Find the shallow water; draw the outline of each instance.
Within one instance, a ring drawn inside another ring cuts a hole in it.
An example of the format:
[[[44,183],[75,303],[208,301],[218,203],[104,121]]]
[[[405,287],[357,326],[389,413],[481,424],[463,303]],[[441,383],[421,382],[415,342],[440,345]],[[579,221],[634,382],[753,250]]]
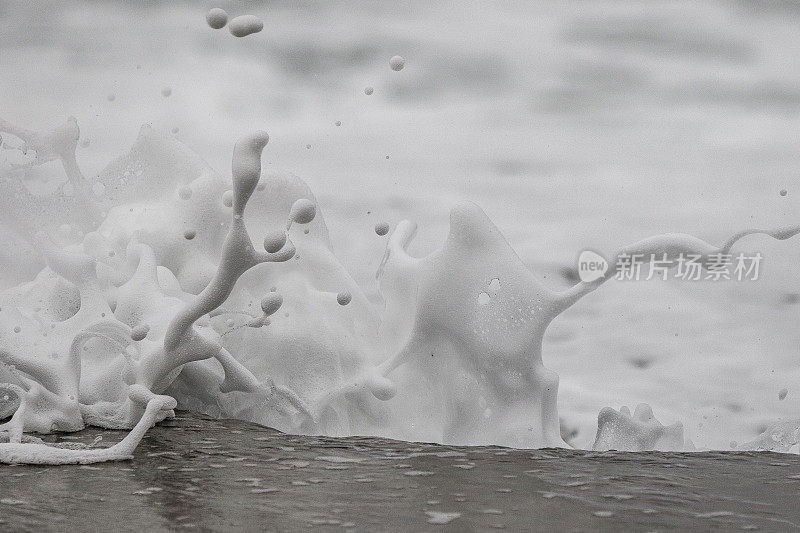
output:
[[[183,530],[216,530],[243,529],[343,531],[483,531],[495,529],[588,531],[721,530],[800,530],[800,509],[796,506],[800,477],[800,460],[795,455],[733,452],[663,453],[589,452],[557,449],[519,450],[496,447],[455,447],[360,437],[347,439],[287,435],[242,421],[216,420],[181,412],[177,418],[161,423],[148,433],[131,461],[85,466],[5,466],[0,481],[0,526],[13,526],[15,530]],[[90,429],[76,434],[49,438],[89,443],[101,432]],[[117,442],[123,432],[104,431],[104,443]]]

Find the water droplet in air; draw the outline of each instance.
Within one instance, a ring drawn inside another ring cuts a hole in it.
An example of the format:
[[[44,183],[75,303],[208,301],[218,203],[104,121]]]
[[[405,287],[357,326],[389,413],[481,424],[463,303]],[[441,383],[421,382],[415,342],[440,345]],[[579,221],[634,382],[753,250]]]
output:
[[[386,222],[378,222],[375,226],[375,233],[380,236],[383,236],[387,234],[390,228],[389,224]]]
[[[261,19],[253,15],[242,15],[231,20],[229,26],[229,30],[232,35],[239,38],[247,36],[251,34],[260,32],[263,28],[264,25]]]
[[[275,253],[282,249],[286,242],[287,238],[285,232],[281,231],[276,231],[274,232],[268,233],[264,240],[264,246],[265,250],[269,253]]]
[[[212,8],[207,12],[206,16],[206,20],[209,26],[214,29],[220,29],[224,27],[227,23],[228,18],[228,14],[222,9],[218,8]]]
[[[391,69],[395,71],[399,71],[403,69],[405,64],[405,60],[402,56],[396,55],[390,58],[389,62]]]
[[[340,305],[344,306],[350,303],[352,299],[352,296],[350,292],[346,291],[342,291],[337,294],[337,301]]]
[[[298,199],[293,204],[290,211],[290,220],[299,224],[306,224],[312,221],[315,217],[316,211],[316,207],[314,203],[307,199]]]

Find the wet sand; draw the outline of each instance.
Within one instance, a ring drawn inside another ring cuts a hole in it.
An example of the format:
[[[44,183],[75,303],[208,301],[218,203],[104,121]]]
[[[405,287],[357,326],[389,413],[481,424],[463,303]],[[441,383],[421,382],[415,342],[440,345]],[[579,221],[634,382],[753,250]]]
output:
[[[566,450],[518,450],[495,447],[460,447],[401,442],[367,437],[347,438],[294,436],[240,421],[216,420],[181,412],[177,418],[160,424],[149,432],[131,461],[85,466],[40,467],[32,466],[4,466],[0,478],[0,527],[7,530],[144,531],[194,530],[347,531],[486,531],[496,529],[516,531],[800,530],[800,509],[797,505],[797,492],[800,487],[800,458],[793,455],[748,452],[648,453],[593,452]],[[47,437],[88,443],[101,433],[104,447],[120,439],[124,433],[90,428],[77,434]]]

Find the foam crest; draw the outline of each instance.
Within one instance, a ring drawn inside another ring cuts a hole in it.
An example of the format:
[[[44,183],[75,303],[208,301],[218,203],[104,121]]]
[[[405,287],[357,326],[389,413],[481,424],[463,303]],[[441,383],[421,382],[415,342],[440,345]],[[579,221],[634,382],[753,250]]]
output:
[[[628,407],[624,406],[617,411],[610,407],[603,408],[598,415],[598,430],[592,449],[602,451],[610,450],[629,451],[685,451],[693,449],[691,442],[684,440],[684,429],[682,424],[678,422],[668,426],[663,425],[654,415],[650,405],[638,404],[632,415]]]
[[[800,420],[794,419],[778,422],[767,427],[756,439],[742,444],[738,449],[745,450],[770,451],[785,453],[800,453]]]
[[[521,447],[566,446],[559,434],[556,404],[558,376],[543,366],[541,356],[542,336],[548,324],[560,311],[557,295],[546,287],[525,266],[481,209],[473,204],[461,204],[451,211],[449,236],[440,250],[424,258],[412,258],[406,251],[414,232],[411,223],[400,223],[390,239],[380,273],[380,285],[387,302],[387,314],[385,324],[400,324],[407,329],[399,340],[401,348],[381,366],[384,375],[393,379],[399,391],[396,402],[406,404],[415,426],[426,428],[427,438],[449,443],[500,444]]]

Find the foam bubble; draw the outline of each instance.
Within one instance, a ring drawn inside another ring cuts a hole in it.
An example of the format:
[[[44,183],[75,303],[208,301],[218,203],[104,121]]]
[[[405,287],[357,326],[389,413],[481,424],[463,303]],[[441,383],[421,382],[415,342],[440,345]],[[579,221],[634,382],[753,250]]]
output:
[[[170,96],[172,93],[172,89],[169,87],[163,87],[161,90],[162,97],[166,98]]]
[[[448,524],[461,516],[461,513],[457,512],[446,512],[430,510],[424,511],[428,518],[428,523],[439,525],[443,525]]]
[[[314,220],[316,213],[316,206],[312,201],[302,198],[295,201],[290,210],[290,220],[299,224],[307,224]]]
[[[349,304],[352,300],[352,296],[350,292],[346,291],[342,291],[337,294],[337,301],[340,305],[344,306]]]
[[[404,68],[405,64],[405,60],[402,56],[396,55],[391,57],[389,61],[390,68],[394,71],[400,71]]]
[[[375,233],[380,236],[384,236],[385,235],[389,232],[390,226],[387,222],[378,222],[375,226]]]
[[[223,9],[219,8],[212,8],[207,12],[206,17],[207,24],[214,29],[220,29],[224,27],[227,23],[228,19],[228,14]]]
[[[372,95],[374,91],[374,88],[371,86],[367,86],[366,88],[365,86],[364,93],[367,95]]]
[[[264,239],[264,246],[265,250],[269,253],[275,253],[279,251],[285,244],[287,240],[287,236],[285,232],[280,230],[277,230],[266,235]]]
[[[223,193],[222,198],[222,202],[224,206],[228,207],[232,207],[233,203],[233,192],[232,190],[228,190]]]
[[[247,36],[251,34],[260,32],[263,29],[264,25],[262,20],[256,16],[252,15],[242,15],[232,19],[229,24],[229,30],[232,35],[239,38]]]
[[[196,231],[191,229],[189,229],[184,231],[184,238],[187,240],[193,240],[196,236]]]
[[[141,324],[132,328],[130,336],[132,340],[137,342],[142,340],[146,337],[150,330],[150,326],[147,324]]]
[[[261,303],[261,309],[265,316],[270,316],[279,310],[283,303],[283,299],[282,295],[276,292],[269,292],[262,298]]]

